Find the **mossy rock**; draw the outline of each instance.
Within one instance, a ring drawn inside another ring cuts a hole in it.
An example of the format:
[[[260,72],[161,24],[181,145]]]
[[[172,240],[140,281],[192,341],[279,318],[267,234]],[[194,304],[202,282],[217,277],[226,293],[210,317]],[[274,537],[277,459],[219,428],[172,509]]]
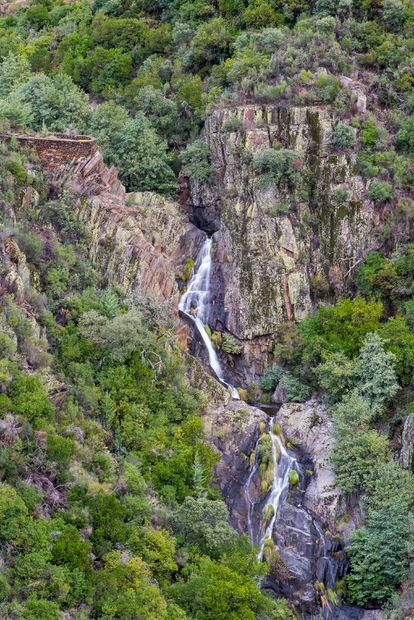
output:
[[[299,475],[297,471],[292,469],[289,473],[289,482],[290,486],[295,486],[299,484],[300,480],[300,479]]]

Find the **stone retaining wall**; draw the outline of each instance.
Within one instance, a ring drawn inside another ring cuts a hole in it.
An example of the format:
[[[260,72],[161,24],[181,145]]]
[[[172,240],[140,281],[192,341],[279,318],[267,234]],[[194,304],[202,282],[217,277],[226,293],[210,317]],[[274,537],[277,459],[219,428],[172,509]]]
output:
[[[0,139],[7,140],[14,138],[21,146],[31,148],[35,150],[44,166],[50,170],[53,170],[74,160],[84,158],[88,158],[96,153],[97,149],[96,141],[94,137],[81,135],[72,136],[63,134],[56,134],[46,137],[12,134],[14,135],[2,134]]]

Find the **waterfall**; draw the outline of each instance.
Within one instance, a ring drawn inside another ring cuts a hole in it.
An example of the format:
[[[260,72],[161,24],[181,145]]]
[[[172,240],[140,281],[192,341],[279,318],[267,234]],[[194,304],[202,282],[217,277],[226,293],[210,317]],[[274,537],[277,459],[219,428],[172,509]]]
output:
[[[179,310],[189,318],[195,325],[203,341],[208,353],[210,366],[220,382],[229,389],[233,398],[239,400],[239,395],[236,388],[224,380],[221,365],[216,352],[205,328],[209,318],[210,281],[212,261],[211,254],[212,242],[212,238],[207,238],[202,247],[194,267],[193,272],[186,291],[182,296],[179,303]]]
[[[271,504],[273,508],[273,514],[262,534],[260,540],[260,548],[258,556],[259,561],[263,559],[263,553],[266,539],[271,538],[279,507],[281,501],[286,495],[289,485],[289,474],[291,470],[298,466],[296,459],[289,455],[282,441],[278,435],[273,432],[273,427],[275,420],[273,416],[269,423],[269,427],[268,431],[271,438],[272,446],[273,470],[273,478],[271,491],[268,500],[267,504]]]
[[[307,562],[312,561],[312,578],[309,573],[308,584],[313,584],[315,580],[324,584],[325,588],[333,588],[337,579],[343,577],[347,567],[345,555],[338,539],[326,537],[316,516],[305,507],[302,499],[305,492],[305,478],[302,465],[292,450],[286,450],[280,428],[275,426],[276,416],[269,418],[266,433],[259,436],[254,449],[254,459],[250,463],[250,470],[244,486],[244,494],[247,510],[246,531],[252,544],[257,544],[259,549],[257,557],[262,562],[265,556],[266,540],[273,540],[278,548],[282,558],[287,557],[292,581],[292,593],[303,578],[305,567],[311,565]],[[268,469],[269,465],[267,449],[263,453],[266,457],[265,462],[261,457],[261,445],[265,440],[271,452],[271,462],[272,468],[271,487],[264,499],[260,489],[260,483],[264,474],[261,470],[261,462],[265,463]],[[294,469],[299,477],[299,484],[292,496],[288,499],[290,483],[290,473]],[[289,596],[289,586],[285,582],[286,592]]]

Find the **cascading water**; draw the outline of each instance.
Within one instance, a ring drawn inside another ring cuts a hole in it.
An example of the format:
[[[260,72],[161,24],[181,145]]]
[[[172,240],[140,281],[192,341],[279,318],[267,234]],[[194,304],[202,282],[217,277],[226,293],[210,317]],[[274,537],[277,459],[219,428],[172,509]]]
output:
[[[261,561],[263,557],[263,553],[266,539],[272,538],[272,534],[280,503],[287,492],[289,487],[289,472],[297,467],[297,460],[288,454],[282,441],[278,435],[274,433],[273,428],[276,419],[272,417],[269,423],[269,427],[268,431],[271,438],[272,446],[273,470],[273,478],[271,492],[267,504],[271,505],[273,509],[272,516],[264,530],[260,539],[260,548],[258,558]]]
[[[266,541],[273,540],[283,561],[287,564],[290,575],[288,581],[278,582],[276,587],[281,589],[282,595],[294,596],[298,587],[302,589],[302,595],[310,601],[314,600],[314,582],[318,581],[324,584],[325,588],[333,588],[337,579],[342,577],[347,567],[346,559],[338,539],[325,537],[317,518],[303,504],[306,485],[306,476],[303,465],[293,451],[286,449],[280,427],[276,428],[275,417],[269,418],[267,432],[258,438],[254,452],[254,459],[250,465],[250,471],[244,486],[244,496],[247,510],[246,529],[252,543],[258,545],[258,558],[261,562],[265,558]],[[260,489],[264,474],[261,470],[262,463],[267,463],[267,448],[261,455],[261,444],[266,440],[271,450],[271,464],[272,468],[271,487],[264,499]],[[294,486],[292,495],[289,494],[290,482],[290,473],[293,469],[298,473],[299,484]]]
[[[208,323],[209,315],[210,283],[212,260],[211,256],[212,238],[207,238],[202,247],[196,262],[193,272],[186,291],[182,296],[179,303],[179,310],[189,318],[195,325],[203,341],[208,353],[210,366],[221,383],[229,389],[233,398],[239,400],[239,395],[236,388],[224,380],[221,365],[216,352],[204,326]]]

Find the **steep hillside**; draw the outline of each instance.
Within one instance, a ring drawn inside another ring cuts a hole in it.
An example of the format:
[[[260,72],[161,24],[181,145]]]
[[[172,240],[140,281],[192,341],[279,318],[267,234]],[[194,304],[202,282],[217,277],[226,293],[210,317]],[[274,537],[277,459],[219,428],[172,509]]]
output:
[[[301,618],[405,620],[414,616],[412,570],[414,563],[414,386],[414,195],[413,3],[409,0],[155,0],[20,0],[0,4],[0,422],[0,616],[7,618],[119,618],[217,620]]]

